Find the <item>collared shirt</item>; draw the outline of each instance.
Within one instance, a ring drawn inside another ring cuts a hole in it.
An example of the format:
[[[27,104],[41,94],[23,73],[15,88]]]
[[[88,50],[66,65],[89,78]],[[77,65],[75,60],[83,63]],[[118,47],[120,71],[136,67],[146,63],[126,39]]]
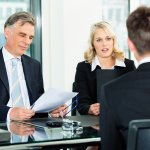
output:
[[[17,65],[18,72],[18,76],[20,84],[21,90],[21,94],[23,99],[24,107],[29,109],[30,108],[29,95],[28,97],[27,87],[24,75],[23,68],[21,60],[21,57],[18,57],[19,61]],[[11,59],[15,58],[12,54],[7,51],[5,47],[3,47],[2,52],[4,60],[5,66],[6,66],[6,70],[8,78],[10,93],[9,92],[10,96],[10,98],[7,104],[7,106],[12,107],[13,105],[11,96],[10,92],[11,94],[12,89],[11,84],[11,77],[12,63]],[[9,114],[11,109],[10,109],[7,115],[7,119],[9,119]]]
[[[96,55],[92,62],[91,69],[91,71],[94,71],[96,67],[96,66],[100,66],[101,68],[101,64],[99,62],[97,55]],[[109,69],[114,69],[114,66],[126,67],[126,66],[123,60],[117,59],[116,57],[115,65],[111,68]]]
[[[144,58],[138,62],[138,66],[144,63],[150,62],[150,57],[146,57]]]

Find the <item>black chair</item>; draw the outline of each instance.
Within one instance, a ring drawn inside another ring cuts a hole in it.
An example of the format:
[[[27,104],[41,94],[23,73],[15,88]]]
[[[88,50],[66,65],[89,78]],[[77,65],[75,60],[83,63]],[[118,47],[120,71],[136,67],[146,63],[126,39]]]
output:
[[[102,86],[110,81],[111,81],[117,78],[126,73],[127,72],[123,69],[118,70],[117,67],[115,70],[103,69],[97,69],[96,73],[97,85],[97,98],[98,102],[100,102],[101,96],[101,90]]]
[[[129,123],[128,139],[127,144],[127,150],[150,150],[150,119],[144,119],[140,120],[134,120]]]

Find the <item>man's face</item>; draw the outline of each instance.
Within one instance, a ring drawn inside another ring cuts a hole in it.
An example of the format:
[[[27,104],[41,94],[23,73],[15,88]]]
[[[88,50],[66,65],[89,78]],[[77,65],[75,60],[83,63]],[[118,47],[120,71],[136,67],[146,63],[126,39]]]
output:
[[[25,23],[25,24],[21,26],[21,21],[19,21],[14,24],[14,25],[10,27],[6,27],[4,33],[6,38],[6,42],[5,47],[13,56],[17,57],[22,55],[26,53],[26,51],[32,42],[34,35],[34,26],[29,23]]]

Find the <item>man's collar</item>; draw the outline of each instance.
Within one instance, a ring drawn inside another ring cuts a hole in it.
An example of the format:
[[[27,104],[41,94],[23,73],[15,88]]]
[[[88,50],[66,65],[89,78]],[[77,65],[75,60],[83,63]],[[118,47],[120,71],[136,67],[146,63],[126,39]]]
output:
[[[150,62],[150,57],[146,57],[144,58],[138,62],[138,66],[137,67],[142,64],[145,63]]]
[[[3,46],[2,51],[4,59],[5,62],[10,60],[14,58],[16,58],[4,47]],[[19,58],[21,61],[21,57],[16,57]]]

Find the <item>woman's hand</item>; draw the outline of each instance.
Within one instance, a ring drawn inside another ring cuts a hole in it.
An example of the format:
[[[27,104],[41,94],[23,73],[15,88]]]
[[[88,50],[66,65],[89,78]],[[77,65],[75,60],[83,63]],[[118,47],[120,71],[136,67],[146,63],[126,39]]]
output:
[[[67,106],[65,103],[64,105],[62,105],[51,112],[50,111],[50,116],[53,117],[63,117],[61,116],[63,112],[64,115],[65,113],[66,115],[66,113],[68,109],[69,108],[65,109]]]
[[[91,105],[90,106],[88,113],[93,115],[98,116],[100,113],[100,103],[96,103]]]

